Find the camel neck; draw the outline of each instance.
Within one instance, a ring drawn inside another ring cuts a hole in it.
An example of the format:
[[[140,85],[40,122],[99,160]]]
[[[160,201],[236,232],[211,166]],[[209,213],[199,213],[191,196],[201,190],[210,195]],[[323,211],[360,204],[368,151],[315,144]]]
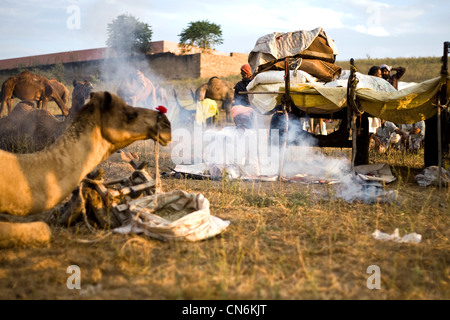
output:
[[[85,123],[82,132],[78,126],[71,125],[63,136],[57,139],[55,143],[43,150],[35,153],[18,155],[7,153],[6,157],[13,158],[7,172],[2,173],[2,179],[15,182],[17,192],[21,198],[21,207],[5,208],[0,208],[13,214],[19,215],[42,212],[50,209],[68,197],[85,176],[114,151],[112,145],[102,137],[100,127]],[[12,193],[11,197],[18,196]]]

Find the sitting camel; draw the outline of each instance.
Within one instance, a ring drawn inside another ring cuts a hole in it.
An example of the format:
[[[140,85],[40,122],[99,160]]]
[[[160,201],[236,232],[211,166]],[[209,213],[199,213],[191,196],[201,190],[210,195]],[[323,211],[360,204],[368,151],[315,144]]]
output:
[[[22,71],[19,75],[10,77],[3,82],[0,98],[0,118],[6,103],[8,110],[8,116],[12,111],[12,101],[13,97],[23,100],[35,101],[38,108],[46,109],[46,105],[49,100],[55,101],[62,112],[63,116],[68,116],[68,109],[63,100],[63,95],[67,93],[66,88],[60,83],[55,80],[49,80],[45,77],[40,75],[34,74],[28,71]]]
[[[2,166],[0,173],[0,211],[17,216],[24,216],[40,213],[52,208],[67,198],[85,177],[90,172],[103,161],[116,151],[125,147],[138,140],[152,139],[164,146],[168,145],[171,141],[171,124],[164,114],[155,110],[151,110],[129,106],[119,97],[108,92],[98,92],[92,94],[88,103],[82,107],[63,135],[53,144],[44,150],[30,154],[15,154],[0,150],[0,162]],[[0,247],[13,246],[19,244],[24,244],[48,242],[50,237],[50,229],[43,221],[32,225],[28,223],[22,224],[0,222]]]
[[[222,101],[222,109],[224,109],[226,113],[226,122],[232,122],[231,115],[231,109],[233,104],[234,96],[234,86],[231,82],[219,79],[218,77],[213,77],[209,79],[208,83],[204,84],[197,88],[195,93],[191,90],[192,96],[195,102],[205,100],[203,99],[207,98],[218,101]]]
[[[47,110],[39,109],[34,108],[33,102],[27,101],[22,101],[17,104],[10,115],[0,119],[0,149],[16,153],[27,153],[39,151],[51,144],[66,130],[67,126],[87,100],[93,88],[92,84],[86,80],[82,81],[73,81],[74,88],[72,94],[72,106],[67,117],[63,121],[59,120]]]
[[[153,109],[157,107],[156,91],[154,86],[150,80],[139,70],[134,71],[136,72],[130,72],[124,79],[119,86],[117,90],[117,94],[128,103],[132,106],[140,105],[143,107]]]

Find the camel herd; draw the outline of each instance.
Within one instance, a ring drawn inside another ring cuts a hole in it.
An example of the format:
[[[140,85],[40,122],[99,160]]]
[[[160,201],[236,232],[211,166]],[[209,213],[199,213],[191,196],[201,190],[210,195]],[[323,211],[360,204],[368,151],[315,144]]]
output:
[[[54,79],[47,79],[46,77],[32,73],[28,71],[25,71],[16,76],[12,76],[3,83],[1,91],[1,96],[0,115],[1,115],[6,104],[8,109],[8,114],[11,114],[12,110],[12,101],[13,97],[23,100],[36,101],[37,107],[45,109],[48,101],[55,101],[65,117],[68,115],[67,101],[69,92],[63,84]]]
[[[2,166],[0,173],[0,212],[18,216],[24,216],[43,212],[52,208],[64,200],[79,184],[86,175],[109,156],[137,140],[152,139],[164,146],[171,142],[171,123],[165,114],[155,110],[158,105],[168,106],[167,92],[160,85],[154,85],[141,71],[137,70],[124,76],[115,94],[107,91],[93,92],[93,85],[88,81],[73,81],[71,108],[68,107],[69,91],[62,83],[28,71],[9,77],[2,85],[0,96],[0,162]],[[24,223],[0,222],[0,248],[33,243],[48,242],[51,235],[50,228],[44,222]],[[233,84],[214,77],[191,93],[195,103],[207,98],[222,102],[229,121],[233,95]],[[54,101],[60,108],[63,118],[59,119],[46,109],[48,101]],[[176,105],[181,111],[185,110],[180,104],[174,91]],[[13,109],[12,103],[14,98],[21,100]],[[1,117],[6,105],[8,116]]]
[[[93,85],[87,81],[73,81],[72,106],[69,110],[66,106],[68,91],[44,78],[26,71],[5,81],[1,95],[1,105],[8,105],[8,116],[0,119],[0,147],[10,151],[0,150],[0,162],[2,166],[0,173],[0,212],[18,216],[25,216],[43,212],[52,208],[64,200],[79,184],[83,178],[99,164],[112,154],[138,140],[151,139],[166,147],[171,141],[171,125],[166,115],[158,111],[129,105],[118,95],[105,91],[92,93]],[[44,222],[22,223],[0,222],[0,248],[33,243],[48,242],[51,234],[49,227]],[[32,149],[27,149],[26,153],[10,152],[11,145],[17,142],[21,138],[28,138]],[[46,103],[53,99],[58,105],[66,118],[59,120],[45,108]],[[13,96],[22,100],[14,108],[10,108]]]
[[[93,89],[93,85],[88,81],[81,81],[73,80],[72,105],[67,116],[62,120],[57,119],[52,113],[45,109],[35,108],[33,101],[23,101],[19,102],[8,116],[0,119],[0,149],[10,151],[23,153],[26,152],[33,152],[41,150],[55,141],[65,130],[70,122],[85,103]]]

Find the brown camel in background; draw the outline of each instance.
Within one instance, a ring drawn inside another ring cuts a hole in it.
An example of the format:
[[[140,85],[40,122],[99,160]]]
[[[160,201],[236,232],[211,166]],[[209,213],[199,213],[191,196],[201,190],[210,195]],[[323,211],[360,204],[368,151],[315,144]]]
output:
[[[46,109],[47,102],[51,100],[55,101],[65,117],[68,115],[68,109],[63,100],[63,96],[68,94],[63,84],[56,83],[56,80],[50,80],[43,76],[32,73],[28,71],[23,71],[19,75],[10,77],[3,83],[0,98],[0,118],[6,103],[8,110],[8,116],[12,111],[12,99],[15,98],[22,100],[36,101],[36,106],[39,108]]]
[[[69,111],[69,115],[63,120],[59,120],[47,110],[39,109],[35,109],[33,101],[22,101],[17,104],[10,115],[0,119],[0,149],[16,153],[29,153],[41,150],[53,143],[61,135],[62,135],[72,120],[79,111],[89,97],[93,87],[91,83],[87,81],[73,81],[74,88],[72,94],[72,106]]]
[[[154,86],[152,82],[139,70],[135,70],[134,72],[130,72],[123,80],[118,87],[117,94],[126,102],[132,106],[136,106],[138,105],[143,107],[152,109],[157,107],[156,91]]]
[[[87,80],[79,81],[75,79],[73,82],[72,102],[72,106],[70,111],[69,114],[73,113],[78,112],[80,108],[84,105],[87,99],[89,98],[91,93],[93,89],[93,84]]]
[[[206,98],[222,102],[222,109],[224,109],[226,113],[226,122],[232,122],[231,115],[231,110],[234,98],[234,86],[231,82],[219,79],[218,77],[211,77],[208,82],[198,87],[195,93],[191,90],[192,96],[195,102],[204,100]]]

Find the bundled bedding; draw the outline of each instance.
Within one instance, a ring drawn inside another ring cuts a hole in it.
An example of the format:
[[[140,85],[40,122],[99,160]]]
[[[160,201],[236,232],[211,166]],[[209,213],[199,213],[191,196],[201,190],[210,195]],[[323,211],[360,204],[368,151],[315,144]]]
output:
[[[250,102],[256,110],[263,114],[271,112],[276,106],[281,104],[281,99],[285,90],[286,58],[290,58],[289,72],[290,98],[299,109],[307,113],[322,114],[331,114],[347,107],[347,85],[350,72],[335,65],[337,50],[333,40],[320,27],[310,31],[297,31],[284,33],[276,32],[260,37],[249,55],[249,63],[255,76],[247,87]],[[364,111],[375,117],[382,118],[397,123],[414,123],[428,118],[436,114],[435,102],[433,98],[448,78],[439,77],[419,83],[411,84],[398,91],[387,81],[378,77],[366,75],[356,72],[357,83],[356,96]]]

